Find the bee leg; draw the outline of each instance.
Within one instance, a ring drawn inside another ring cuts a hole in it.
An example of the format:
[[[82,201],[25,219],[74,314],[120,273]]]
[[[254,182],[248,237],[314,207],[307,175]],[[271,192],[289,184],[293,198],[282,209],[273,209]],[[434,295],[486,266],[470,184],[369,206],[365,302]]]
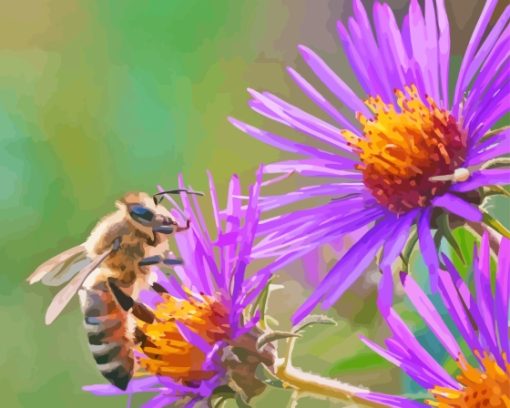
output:
[[[154,265],[160,263],[162,260],[161,256],[157,255],[153,256],[152,256],[144,258],[138,263],[139,266],[143,266]]]
[[[123,310],[127,311],[131,310],[134,316],[143,321],[147,323],[151,323],[154,321],[155,317],[154,313],[146,306],[139,302],[135,301],[132,297],[128,295],[116,284],[112,278],[108,278],[108,283],[111,291],[120,306]]]
[[[150,286],[159,294],[168,293],[168,292],[163,286],[156,282],[155,282]]]
[[[185,227],[179,226],[177,224],[176,232],[180,232],[188,230],[190,227],[190,221],[189,218],[186,222],[186,226]]]
[[[157,264],[162,263],[166,265],[179,265],[183,264],[183,261],[179,259],[164,258],[158,255],[154,255],[156,256],[152,256],[144,258],[140,261],[138,262],[139,266],[144,266],[153,265]]]
[[[142,346],[146,344],[148,339],[148,338],[146,335],[140,328],[136,327],[135,329],[134,336],[134,343],[137,344],[142,344]]]

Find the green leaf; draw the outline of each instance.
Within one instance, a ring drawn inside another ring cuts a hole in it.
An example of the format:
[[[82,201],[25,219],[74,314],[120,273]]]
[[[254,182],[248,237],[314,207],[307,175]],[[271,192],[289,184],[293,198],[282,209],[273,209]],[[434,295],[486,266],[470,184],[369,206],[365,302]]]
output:
[[[282,381],[276,377],[266,365],[261,362],[257,367],[255,371],[255,377],[260,381],[269,386],[277,388],[284,388]]]
[[[320,324],[325,325],[337,325],[337,322],[331,318],[325,315],[309,315],[298,325],[293,327],[292,332],[297,333],[312,325]]]
[[[418,236],[416,227],[414,227],[409,237],[405,247],[401,254],[401,258],[403,262],[403,270],[408,273],[410,258],[418,240]]]
[[[234,399],[236,395],[235,391],[227,385],[223,385],[216,388],[213,392],[211,396],[208,400],[208,408],[222,408],[225,403],[228,399]]]
[[[454,237],[450,228],[448,216],[446,213],[442,213],[436,220],[438,226],[438,230],[455,252],[460,259],[465,262],[462,252],[459,245]],[[436,247],[439,248],[439,246]]]
[[[473,250],[474,246],[478,241],[477,237],[469,228],[463,227],[461,228],[456,228],[452,233],[455,239],[459,246],[460,251],[462,254],[462,259],[458,256],[456,252],[453,252],[450,257],[455,267],[464,278],[468,276],[471,270],[471,266],[473,261]]]

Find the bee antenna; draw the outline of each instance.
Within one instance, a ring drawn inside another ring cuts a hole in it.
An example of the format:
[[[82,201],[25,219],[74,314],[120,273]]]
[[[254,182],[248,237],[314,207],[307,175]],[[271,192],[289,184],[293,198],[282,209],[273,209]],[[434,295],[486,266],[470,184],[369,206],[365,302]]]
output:
[[[162,199],[163,199],[162,195],[167,194],[177,194],[184,193],[192,195],[204,196],[204,193],[196,191],[185,189],[175,189],[173,190],[169,190],[156,193],[153,196],[154,203],[157,205],[157,204],[161,203]]]

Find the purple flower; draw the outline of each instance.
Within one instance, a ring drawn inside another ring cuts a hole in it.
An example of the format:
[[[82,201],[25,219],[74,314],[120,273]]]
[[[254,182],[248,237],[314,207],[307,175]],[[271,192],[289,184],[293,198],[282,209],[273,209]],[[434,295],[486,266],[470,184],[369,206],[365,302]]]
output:
[[[492,291],[489,239],[486,233],[482,240],[479,256],[475,254],[473,269],[474,292],[472,291],[447,257],[443,257],[447,270],[439,272],[438,288],[441,300],[453,322],[454,330],[448,328],[437,309],[411,276],[403,273],[401,278],[406,295],[428,327],[451,358],[457,362],[459,374],[454,378],[445,370],[444,365],[434,359],[418,341],[392,307],[384,318],[392,334],[385,342],[386,349],[363,337],[364,343],[387,360],[399,367],[430,394],[429,405],[449,407],[505,407],[510,405],[510,364],[508,358],[510,354],[509,329],[510,283],[510,240],[503,238],[499,251],[495,287]],[[367,392],[358,395],[371,401],[384,403],[390,406],[422,406],[423,404],[400,397]],[[461,348],[459,335],[467,347]]]
[[[482,222],[480,187],[510,183],[510,170],[503,168],[485,168],[488,161],[510,152],[510,129],[487,132],[509,111],[510,73],[510,7],[506,8],[491,30],[487,28],[498,1],[487,0],[461,63],[452,100],[447,92],[450,67],[450,40],[449,25],[443,0],[426,0],[423,12],[416,0],[410,2],[409,10],[400,28],[389,5],[374,1],[372,22],[360,0],[353,3],[354,16],[337,26],[339,38],[364,93],[360,97],[311,49],[299,45],[299,50],[305,62],[326,89],[325,96],[292,67],[287,71],[300,89],[329,117],[329,121],[318,118],[268,92],[249,91],[252,97],[248,105],[258,113],[308,136],[310,143],[297,142],[232,119],[234,125],[254,138],[287,152],[297,155],[296,159],[269,164],[265,168],[266,173],[295,173],[318,181],[286,194],[261,197],[261,210],[268,211],[299,203],[306,208],[285,213],[262,221],[258,233],[265,236],[253,251],[253,257],[279,256],[282,264],[298,258],[314,248],[368,225],[373,225],[333,268],[293,317],[296,323],[320,303],[326,308],[334,304],[363,272],[382,247],[383,253],[379,267],[384,273],[382,287],[391,287],[391,265],[402,250],[415,224],[421,250],[431,273],[432,288],[436,287],[439,262],[431,231],[437,215],[445,211],[452,219]],[[328,100],[332,97],[356,114],[356,121]],[[391,304],[391,290],[383,290],[381,302]],[[321,204],[309,203],[321,198]]]
[[[220,209],[215,187],[211,175],[209,181],[213,217],[216,229],[216,237],[210,236],[197,198],[181,195],[182,209],[171,197],[167,196],[173,207],[171,213],[181,225],[190,219],[191,229],[175,235],[179,256],[185,261],[183,265],[173,267],[175,274],[168,276],[156,268],[158,291],[150,290],[142,291],[139,300],[154,311],[155,319],[153,323],[138,322],[138,329],[144,334],[137,351],[138,373],[147,377],[132,380],[125,392],[110,385],[94,385],[83,388],[97,395],[112,395],[140,393],[156,393],[144,406],[150,408],[167,406],[178,400],[185,400],[190,408],[197,402],[210,397],[218,387],[230,385],[244,375],[253,373],[260,361],[271,367],[273,354],[268,348],[261,352],[256,348],[258,314],[252,314],[247,320],[243,314],[250,303],[261,293],[267,281],[269,266],[247,276],[254,237],[260,214],[258,203],[262,174],[259,170],[256,183],[250,187],[247,207],[242,205],[241,186],[237,176],[231,177],[225,210]],[[242,378],[242,384],[236,390],[246,399],[261,392],[264,385],[254,378]],[[235,355],[236,348],[243,348],[245,357]],[[179,186],[184,189],[184,183],[180,177]]]

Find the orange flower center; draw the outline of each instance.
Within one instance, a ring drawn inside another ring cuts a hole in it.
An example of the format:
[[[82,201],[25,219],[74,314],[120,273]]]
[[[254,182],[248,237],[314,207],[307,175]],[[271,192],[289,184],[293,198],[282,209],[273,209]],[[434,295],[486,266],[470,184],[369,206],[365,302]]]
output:
[[[415,85],[405,88],[406,94],[399,90],[395,91],[399,110],[392,104],[386,104],[378,97],[370,97],[365,103],[374,114],[374,119],[369,119],[358,113],[358,119],[362,126],[364,136],[360,137],[349,131],[342,131],[343,136],[358,153],[361,161],[357,168],[362,171],[364,182],[378,202],[397,214],[406,212],[413,208],[427,206],[432,198],[447,191],[448,182],[431,180],[431,177],[450,175],[463,164],[466,153],[466,135],[455,119],[448,111],[439,108],[430,96],[426,98],[426,104],[419,96]]]
[[[484,367],[480,370],[469,365],[464,358],[459,359],[458,363],[461,373],[457,378],[463,388],[458,390],[441,387],[436,387],[429,392],[435,397],[435,401],[427,401],[428,405],[443,408],[510,408],[510,365],[504,355],[505,368],[500,367],[494,359],[487,354],[482,360],[482,365]]]
[[[170,377],[174,380],[189,384],[194,382],[211,378],[216,372],[203,370],[203,365],[207,356],[200,348],[186,340],[179,330],[177,321],[198,335],[206,342],[211,345],[220,340],[229,338],[230,330],[228,312],[224,306],[214,298],[203,296],[203,302],[191,297],[185,300],[176,299],[167,294],[163,294],[163,301],[159,303],[155,311],[155,319],[153,323],[147,323],[139,322],[139,327],[146,337],[140,347],[145,356],[139,359],[139,363],[142,368],[151,373]]]

